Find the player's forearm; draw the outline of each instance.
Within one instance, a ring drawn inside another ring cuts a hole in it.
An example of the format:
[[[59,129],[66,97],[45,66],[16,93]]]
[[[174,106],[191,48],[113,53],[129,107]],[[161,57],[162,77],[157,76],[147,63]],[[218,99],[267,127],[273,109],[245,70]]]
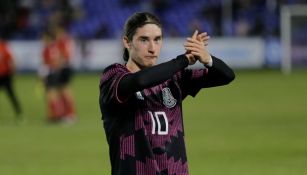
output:
[[[123,78],[120,82],[118,87],[118,91],[120,95],[130,95],[133,93],[141,90],[147,88],[157,85],[171,78],[175,73],[188,66],[189,62],[187,58],[183,55],[181,55],[174,59],[169,61],[149,68],[142,70],[136,73],[126,75]]]
[[[205,82],[205,86],[207,87],[211,87],[224,85],[228,84],[235,79],[235,75],[232,69],[225,63],[221,60],[213,56],[212,55],[212,60],[213,62],[211,67],[208,67],[208,74],[206,75]]]

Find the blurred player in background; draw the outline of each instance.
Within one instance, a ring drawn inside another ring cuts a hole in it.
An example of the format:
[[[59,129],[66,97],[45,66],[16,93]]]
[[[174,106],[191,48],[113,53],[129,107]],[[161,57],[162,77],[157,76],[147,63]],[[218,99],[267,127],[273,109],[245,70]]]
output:
[[[60,98],[60,94],[58,89],[60,85],[59,80],[59,72],[61,65],[61,61],[60,52],[56,44],[55,40],[55,36],[49,31],[48,31],[43,34],[43,43],[44,43],[42,55],[43,61],[42,59],[42,64],[39,70],[39,75],[42,80],[43,81],[46,93],[47,107],[48,117],[48,121],[52,122],[56,122],[60,121],[60,120],[63,115],[64,108]]]
[[[1,35],[0,37],[0,89],[5,89],[10,100],[13,106],[17,121],[18,122],[22,121],[22,117],[21,115],[22,111],[18,100],[14,91],[13,82],[13,78],[15,71],[15,66],[14,59],[7,43],[4,39],[1,38]]]
[[[109,147],[112,170],[112,175],[138,175],[142,174],[151,175],[188,175],[188,168],[184,138],[183,120],[182,111],[182,101],[189,95],[196,96],[200,89],[224,85],[230,83],[235,77],[234,72],[221,60],[211,55],[207,50],[209,36],[205,33],[200,34],[196,31],[191,38],[187,38],[186,42],[184,45],[186,52],[167,62],[157,65],[156,62],[159,56],[162,45],[162,27],[158,18],[149,13],[136,13],[129,18],[125,24],[123,41],[124,47],[124,58],[126,64],[115,64],[111,65],[105,69],[102,75],[100,83],[100,96],[99,100],[102,117]],[[192,65],[197,61],[204,65],[202,69],[186,69],[188,65]]]
[[[72,78],[73,74],[73,70],[71,65],[71,61],[73,54],[73,49],[74,47],[72,38],[69,35],[62,26],[58,25],[54,28],[54,31],[56,39],[56,43],[59,49],[60,53],[61,60],[60,77],[61,86],[59,88],[60,93],[61,97],[64,107],[64,119],[68,121],[74,121],[75,119],[75,104],[74,99],[70,85]]]
[[[45,86],[46,91],[47,103],[48,117],[48,121],[57,123],[58,122],[73,123],[75,120],[75,110],[73,98],[69,87],[69,83],[71,79],[72,70],[71,69],[69,63],[71,56],[70,44],[71,40],[59,29],[56,29],[45,32],[43,37],[44,45],[42,56],[43,60],[43,63],[39,71],[39,74],[43,81]]]

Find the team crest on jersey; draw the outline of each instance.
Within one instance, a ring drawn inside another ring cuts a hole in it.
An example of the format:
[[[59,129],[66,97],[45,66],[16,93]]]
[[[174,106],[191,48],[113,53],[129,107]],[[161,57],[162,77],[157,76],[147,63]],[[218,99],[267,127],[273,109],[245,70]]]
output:
[[[175,106],[177,101],[173,96],[169,88],[164,88],[162,89],[163,103],[166,107],[171,108]]]

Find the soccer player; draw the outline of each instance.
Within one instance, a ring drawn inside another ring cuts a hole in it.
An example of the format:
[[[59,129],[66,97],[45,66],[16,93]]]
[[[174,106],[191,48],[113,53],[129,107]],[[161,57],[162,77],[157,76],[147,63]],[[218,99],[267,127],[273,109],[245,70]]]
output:
[[[44,33],[44,45],[42,55],[43,60],[42,65],[39,72],[40,76],[43,80],[45,86],[47,99],[48,121],[55,123],[61,122],[67,124],[73,124],[75,121],[75,109],[73,97],[69,85],[71,78],[72,71],[70,67],[71,49],[71,39],[66,35],[62,29],[54,29],[56,30],[51,30]]]
[[[143,12],[134,14],[126,21],[123,38],[124,52],[123,58],[127,62],[124,64],[114,64],[107,67],[102,74],[100,82],[100,95],[99,100],[103,123],[109,147],[110,158],[112,169],[112,175],[188,175],[188,168],[186,152],[184,140],[184,134],[182,110],[182,101],[189,95],[194,96],[203,88],[225,85],[231,82],[235,77],[234,72],[221,60],[209,54],[207,47],[209,37],[204,33],[199,34],[195,32],[192,37],[187,39],[184,45],[186,52],[167,62],[157,65],[156,62],[159,56],[163,38],[161,24],[158,18],[150,13]],[[197,61],[201,62],[204,66],[200,69],[187,69],[187,66],[195,63]]]
[[[64,114],[64,106],[61,99],[59,89],[60,83],[59,78],[60,80],[60,74],[59,72],[61,68],[62,62],[61,58],[60,51],[55,41],[55,37],[53,33],[48,31],[43,34],[43,40],[44,44],[42,54],[42,64],[39,70],[39,75],[43,82],[45,87],[46,93],[48,120],[50,122],[57,122],[61,121],[61,118]]]
[[[60,52],[61,62],[62,63],[61,67],[59,71],[60,74],[59,79],[61,85],[59,88],[59,90],[64,107],[64,112],[63,119],[67,122],[74,122],[76,116],[75,115],[75,108],[74,99],[70,85],[72,77],[73,71],[71,67],[71,62],[73,51],[73,41],[69,34],[68,34],[62,26],[59,25],[54,28],[54,31],[56,39],[56,43],[58,47]]]
[[[11,102],[13,106],[17,121],[21,121],[22,117],[21,116],[21,109],[20,104],[18,100],[14,91],[13,84],[13,78],[15,70],[15,66],[13,57],[6,41],[2,40],[0,35],[0,88],[4,88],[6,91]]]

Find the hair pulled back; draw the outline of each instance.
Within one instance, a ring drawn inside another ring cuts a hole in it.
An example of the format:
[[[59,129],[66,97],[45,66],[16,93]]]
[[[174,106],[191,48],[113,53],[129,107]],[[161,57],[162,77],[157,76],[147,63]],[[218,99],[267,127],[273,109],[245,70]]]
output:
[[[152,14],[147,12],[136,12],[138,13],[134,13],[133,15],[129,17],[125,23],[124,30],[124,36],[128,38],[128,41],[132,41],[132,39],[135,34],[137,29],[147,24],[155,24],[162,29],[162,25],[159,19],[159,18]],[[125,49],[124,47],[123,58],[126,61],[128,61],[129,57],[129,53],[126,47]]]

